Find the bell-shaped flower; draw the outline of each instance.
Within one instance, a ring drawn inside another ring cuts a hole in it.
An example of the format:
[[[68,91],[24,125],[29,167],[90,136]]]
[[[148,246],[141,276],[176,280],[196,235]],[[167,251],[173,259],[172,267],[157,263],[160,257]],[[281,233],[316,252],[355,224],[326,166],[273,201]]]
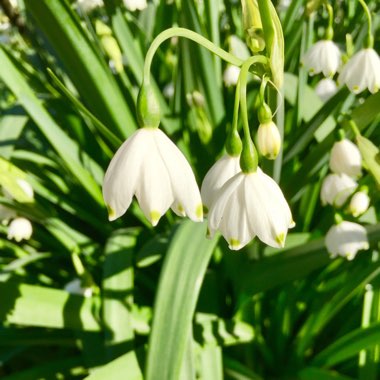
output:
[[[359,224],[346,221],[343,221],[338,224],[331,227],[327,233],[325,239],[325,244],[331,258],[334,258],[338,256],[342,256],[350,260],[354,259],[359,250],[365,250],[369,248],[369,244],[366,229]]]
[[[370,203],[370,199],[366,191],[359,191],[353,195],[350,201],[348,208],[348,212],[354,216],[355,217],[357,217],[361,215],[365,212],[366,212],[368,208]]]
[[[227,65],[227,66],[223,74],[223,80],[226,87],[236,86],[237,85],[240,73],[240,68],[236,66],[232,65]]]
[[[336,94],[338,88],[335,81],[333,79],[329,78],[324,78],[318,82],[315,88],[315,91],[318,96],[323,102],[327,102],[332,96]]]
[[[124,4],[127,9],[131,11],[142,10],[146,8],[147,8],[147,1],[145,0],[123,0]]]
[[[261,154],[267,158],[272,160],[276,158],[280,152],[281,146],[281,137],[278,129],[276,125],[273,121],[268,121],[270,122],[260,124],[258,130],[257,135],[258,147]]]
[[[16,240],[18,242],[25,239],[25,240],[29,240],[32,234],[33,230],[31,222],[27,219],[22,217],[19,217],[12,220],[8,227],[8,232],[7,237],[9,240],[12,239]]]
[[[332,148],[330,158],[329,164],[330,168],[334,173],[341,174],[343,173],[351,177],[356,178],[361,176],[362,160],[360,152],[357,146],[349,140],[344,138],[342,140],[335,142]]]
[[[101,7],[104,5],[102,0],[77,0],[77,4],[83,11],[87,13],[90,12],[96,8]]]
[[[163,214],[171,207],[174,212],[181,216],[186,216],[195,221],[203,221],[203,215],[201,197],[192,169],[184,156],[172,141],[158,128],[143,128],[138,130],[128,139],[120,147],[113,158],[106,172],[103,185],[103,196],[109,211],[109,220],[111,221],[123,215],[129,207],[135,195],[144,214],[154,227]]]
[[[214,201],[211,206],[208,221],[208,228],[209,236],[212,237],[217,229],[220,231],[228,243],[230,249],[235,250],[241,249],[256,236],[264,243],[273,247],[283,247],[284,245],[288,229],[294,226],[290,209],[277,183],[270,177],[257,168],[256,172],[246,174],[242,172],[237,174],[224,184],[218,192]]]
[[[239,161],[239,156],[232,156],[225,154],[222,158],[217,161],[209,170],[206,175],[202,183],[201,190],[201,195],[203,204],[205,207],[205,211],[207,212],[216,196],[218,192],[225,183],[236,174],[241,171]]]
[[[329,40],[321,40],[311,46],[304,56],[302,62],[305,67],[309,72],[310,75],[314,75],[322,72],[326,77],[331,77],[337,72],[339,67],[341,63],[341,53],[337,45],[333,41]]]
[[[337,207],[341,207],[354,192],[358,186],[357,182],[345,174],[330,174],[326,176],[322,184],[321,191],[321,200],[323,205],[329,204]]]
[[[372,93],[377,92],[380,86],[380,60],[379,56],[375,50],[371,48],[367,48],[361,50],[352,56],[343,68],[338,78],[338,82],[342,84],[346,84],[350,91],[357,94],[363,91],[367,88]]]

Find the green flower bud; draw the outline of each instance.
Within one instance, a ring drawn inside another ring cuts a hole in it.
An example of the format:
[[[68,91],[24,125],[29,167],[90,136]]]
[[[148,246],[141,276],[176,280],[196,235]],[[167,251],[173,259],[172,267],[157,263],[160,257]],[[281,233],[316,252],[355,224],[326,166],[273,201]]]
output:
[[[242,172],[247,174],[249,173],[253,173],[257,171],[258,163],[258,154],[254,144],[253,143],[251,139],[252,138],[244,138],[243,143],[243,147],[242,152],[240,158],[240,165]]]
[[[262,24],[258,7],[257,1],[253,0],[242,0],[242,4],[243,22],[244,28],[246,35],[246,41],[248,46],[253,53],[255,53],[263,51],[265,47],[265,42],[263,34]]]
[[[153,89],[151,85],[146,85],[143,81],[137,100],[137,117],[140,127],[155,128],[159,127],[160,121],[160,109],[158,101],[156,97]]]
[[[258,117],[260,124],[264,124],[269,123],[272,121],[272,113],[270,108],[264,101],[259,108],[258,115]]]

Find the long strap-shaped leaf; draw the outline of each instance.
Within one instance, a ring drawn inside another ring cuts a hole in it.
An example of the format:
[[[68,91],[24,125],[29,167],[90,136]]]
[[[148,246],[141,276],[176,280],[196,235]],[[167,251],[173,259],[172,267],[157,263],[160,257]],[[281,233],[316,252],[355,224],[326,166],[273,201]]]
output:
[[[110,127],[119,131],[125,137],[136,129],[136,122],[129,109],[117,84],[108,68],[93,44],[89,40],[81,27],[78,19],[65,0],[25,0],[25,6],[32,15],[35,22],[44,33],[63,63],[72,81],[88,107],[102,122]]]
[[[205,224],[198,224],[187,221],[179,226],[174,235],[165,259],[164,265],[161,274],[155,302],[154,317],[147,358],[146,380],[164,379],[169,380],[180,380],[181,367],[194,312],[203,278],[209,261],[217,241],[205,239]]]

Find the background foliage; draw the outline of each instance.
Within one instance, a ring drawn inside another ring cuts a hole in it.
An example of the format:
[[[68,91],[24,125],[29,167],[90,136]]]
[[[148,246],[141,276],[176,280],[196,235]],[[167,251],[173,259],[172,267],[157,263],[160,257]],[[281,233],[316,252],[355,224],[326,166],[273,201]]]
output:
[[[309,4],[302,0],[293,0],[288,8],[279,10],[285,37],[285,66],[284,107],[277,113],[277,124],[285,128],[284,150],[274,164],[262,161],[264,170],[278,180],[290,204],[297,227],[289,234],[285,249],[273,250],[256,241],[238,253],[229,251],[223,239],[205,240],[205,224],[194,224],[167,213],[155,230],[148,224],[135,203],[125,216],[110,224],[100,191],[104,172],[119,144],[136,129],[135,102],[142,75],[144,55],[153,37],[166,28],[177,25],[192,29],[227,49],[227,37],[233,33],[244,39],[240,2],[224,0],[184,1],[152,1],[143,12],[129,13],[119,0],[104,0],[105,6],[87,14],[66,0],[24,0],[19,7],[26,26],[13,26],[9,39],[0,46],[0,156],[1,183],[16,199],[2,197],[0,202],[33,222],[33,239],[19,243],[6,239],[6,226],[0,226],[0,373],[3,379],[142,379],[177,379],[354,379],[371,380],[379,377],[380,303],[379,226],[379,192],[374,178],[367,171],[361,182],[370,186],[371,208],[361,219],[367,226],[372,249],[362,253],[352,262],[341,259],[330,260],[324,246],[324,235],[333,222],[333,210],[321,206],[319,196],[321,181],[328,169],[328,153],[335,139],[334,131],[345,113],[351,115],[364,135],[378,147],[380,140],[379,120],[380,94],[356,97],[343,88],[324,105],[312,90],[318,79],[310,79],[299,64],[303,52],[322,35],[327,16],[322,10],[308,15]],[[189,41],[174,40],[163,45],[156,57],[152,72],[164,116],[162,126],[190,160],[199,184],[210,166],[222,152],[226,126],[231,123],[234,91],[222,85],[223,62]],[[358,49],[366,34],[365,16],[356,0],[333,2],[336,18],[335,39],[344,50],[346,32],[350,32]],[[109,68],[109,39],[120,46],[124,68],[119,74]],[[16,178],[24,178],[35,188],[34,202],[17,197]],[[69,293],[64,286],[73,279],[81,278],[83,288],[92,288],[92,297]],[[254,101],[258,88],[253,81],[249,86],[250,123],[253,129],[258,125]],[[188,106],[186,95],[198,90],[206,100],[200,108]],[[370,1],[376,31],[380,22],[378,2]],[[97,19],[108,25],[113,34],[100,34],[96,27]],[[163,94],[164,87],[172,81],[176,91],[169,101]],[[380,34],[376,33],[375,48],[380,51]]]

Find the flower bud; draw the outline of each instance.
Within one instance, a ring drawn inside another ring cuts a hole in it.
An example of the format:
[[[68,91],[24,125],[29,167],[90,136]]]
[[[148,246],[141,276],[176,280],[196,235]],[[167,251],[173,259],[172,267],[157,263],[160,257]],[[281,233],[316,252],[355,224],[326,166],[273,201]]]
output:
[[[143,83],[140,90],[137,100],[137,116],[140,127],[155,128],[159,127],[160,121],[160,109],[159,104],[153,89],[151,85],[147,85]]]
[[[236,85],[238,82],[239,77],[240,73],[240,68],[236,66],[232,65],[227,65],[227,66],[223,74],[223,80],[225,84],[226,87],[236,86]]]
[[[355,218],[366,212],[368,208],[370,203],[370,199],[366,191],[357,191],[359,192],[355,193],[351,199],[350,203],[348,207],[348,212],[352,214]]]
[[[321,197],[322,205],[330,204],[336,207],[341,207],[348,199],[354,192],[357,187],[357,182],[350,177],[345,174],[329,174],[323,181],[321,188]]]
[[[261,154],[267,158],[272,160],[276,158],[280,152],[281,146],[281,137],[278,129],[274,122],[270,121],[259,126],[257,135],[258,141],[258,147]]]
[[[248,46],[253,53],[257,53],[264,50],[265,46],[265,41],[263,35],[263,31],[261,19],[259,10],[257,2],[252,0],[242,0],[242,4],[243,22],[244,28],[246,35],[246,41]]]
[[[331,170],[335,173],[339,174],[343,173],[351,177],[356,178],[360,176],[361,174],[362,161],[360,152],[357,146],[348,139],[343,138],[342,140],[334,143],[331,153],[329,165]]]

